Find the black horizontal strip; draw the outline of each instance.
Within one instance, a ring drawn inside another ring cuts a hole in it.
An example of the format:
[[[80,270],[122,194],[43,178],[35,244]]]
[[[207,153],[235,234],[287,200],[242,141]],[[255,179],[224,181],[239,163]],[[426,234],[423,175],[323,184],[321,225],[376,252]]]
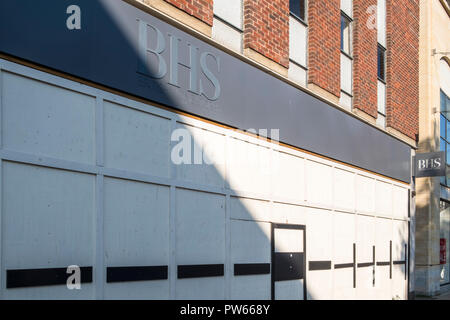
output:
[[[404,260],[400,261],[393,261],[393,264],[396,265],[402,265],[406,264],[406,261]]]
[[[345,263],[341,264],[335,264],[334,267],[336,269],[351,268],[355,267],[354,266],[354,263]]]
[[[309,261],[309,269],[310,271],[329,270],[331,269],[331,261]]]
[[[357,264],[358,268],[361,268],[374,266],[374,263],[372,262],[369,262],[365,263],[359,263]]]
[[[178,278],[181,279],[188,278],[192,278],[213,277],[224,276],[224,264],[208,264],[204,265],[178,265]]]
[[[382,262],[377,262],[376,265],[379,266],[390,266],[390,261],[386,261]]]
[[[120,282],[139,281],[160,280],[164,280],[168,279],[168,266],[133,266],[129,267],[107,267],[107,283]]]
[[[234,264],[234,276],[255,275],[259,275],[270,274],[271,270],[270,265],[270,263],[249,263],[245,264]]]
[[[6,270],[7,278],[6,288],[12,288],[33,287],[42,286],[63,285],[67,285],[67,279],[74,273],[72,272],[67,273],[67,268],[44,268],[40,269],[26,269]],[[92,267],[80,267],[80,283],[92,283]]]

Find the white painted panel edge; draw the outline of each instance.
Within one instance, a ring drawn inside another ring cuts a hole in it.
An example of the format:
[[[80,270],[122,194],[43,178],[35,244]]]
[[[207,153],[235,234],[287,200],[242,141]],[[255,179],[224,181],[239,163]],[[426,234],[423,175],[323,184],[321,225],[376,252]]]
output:
[[[103,99],[98,97],[96,98],[95,117],[95,133],[96,149],[95,147],[96,155],[95,153],[96,159],[96,166],[104,166],[104,128]]]
[[[104,287],[106,280],[105,271],[104,257],[105,253],[104,246],[104,237],[103,233],[104,229],[104,175],[97,175],[96,177],[95,200],[96,204],[95,225],[95,254],[93,259],[95,264],[93,272],[94,273],[95,295],[96,299],[104,299]]]

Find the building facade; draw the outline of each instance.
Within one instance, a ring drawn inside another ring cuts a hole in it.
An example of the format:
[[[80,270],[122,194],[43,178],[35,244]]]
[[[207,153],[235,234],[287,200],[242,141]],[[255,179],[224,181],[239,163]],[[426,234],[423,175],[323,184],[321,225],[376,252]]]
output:
[[[1,1],[0,6],[0,167],[1,193],[0,298],[5,299],[383,299],[407,299],[414,292],[415,188],[411,169],[419,132],[419,0],[271,0],[101,0],[41,1]]]
[[[428,152],[443,151],[446,155],[446,166],[450,163],[448,136],[449,125],[450,69],[449,51],[450,37],[447,31],[450,27],[450,6],[448,1],[421,1],[420,62],[420,127],[419,152]],[[447,172],[447,177],[421,178],[416,179],[417,191],[416,206],[417,210],[416,249],[416,293],[430,296],[438,294],[449,289],[449,263],[448,259],[449,249],[449,213],[448,209],[449,197],[449,181]]]

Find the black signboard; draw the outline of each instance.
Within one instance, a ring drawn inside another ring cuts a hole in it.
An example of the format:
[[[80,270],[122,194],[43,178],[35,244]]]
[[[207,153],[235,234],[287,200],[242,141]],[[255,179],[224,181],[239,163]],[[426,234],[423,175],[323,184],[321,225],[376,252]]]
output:
[[[420,154],[416,154],[415,161],[415,177],[429,177],[446,176],[446,161],[445,152],[441,151],[440,152],[426,153]]]

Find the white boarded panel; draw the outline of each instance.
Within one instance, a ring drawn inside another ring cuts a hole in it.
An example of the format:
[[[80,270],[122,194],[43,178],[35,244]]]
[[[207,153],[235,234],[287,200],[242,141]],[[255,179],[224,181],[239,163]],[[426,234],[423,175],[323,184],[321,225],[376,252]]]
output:
[[[316,162],[312,161],[306,161],[307,191],[307,202],[314,204],[318,204],[327,206],[331,206],[332,190],[332,167]]]
[[[333,217],[333,258],[332,260],[334,264],[348,264],[353,263],[353,245],[355,242],[355,215],[351,214],[341,213],[334,212]],[[353,287],[353,268],[345,268],[341,269],[334,269],[334,299],[355,299],[356,290]]]
[[[306,58],[307,46],[307,27],[291,16],[289,18],[289,58],[303,67],[307,66]]]
[[[330,211],[318,209],[308,209],[307,239],[307,251],[308,261],[313,261],[332,260],[333,231],[332,226],[332,216]]]
[[[307,76],[307,71],[303,68],[292,62],[290,62],[289,65],[288,75],[289,79],[290,79],[299,84],[302,86],[306,86]]]
[[[392,237],[393,241],[393,261],[403,261],[406,256],[406,251],[405,246],[408,242],[408,222],[404,221],[399,221],[393,220],[393,233]]]
[[[225,264],[225,197],[220,195],[206,193],[180,189],[176,189],[176,261],[177,265]],[[188,279],[178,279],[176,285],[176,299],[224,299],[224,276],[219,277]]]
[[[213,0],[213,7],[214,15],[216,15],[230,24],[239,29],[242,29],[242,0]]]
[[[381,126],[383,129],[386,125],[386,117],[384,115],[378,114],[378,117],[376,121],[377,125]]]
[[[223,275],[220,277],[207,277],[203,278],[183,279],[177,279],[176,286],[176,300],[224,300],[225,298],[224,287],[225,283]]]
[[[334,230],[333,245],[334,249],[333,258],[333,262],[336,264],[349,263],[353,263],[353,245],[356,239],[355,230],[356,216],[352,214],[341,213],[335,212],[333,216],[334,220]]]
[[[341,10],[345,13],[350,17],[354,16],[353,15],[353,0],[340,0],[340,6]]]
[[[377,83],[377,104],[378,112],[385,116],[386,112],[386,84],[378,80]]]
[[[392,300],[393,297],[391,291],[392,284],[392,280],[390,278],[390,271],[389,266],[377,266],[376,268],[375,279],[375,283],[376,299],[381,300]]]
[[[388,219],[381,218],[377,218],[376,221],[375,241],[376,243],[376,260],[386,262],[384,261],[389,261],[390,257],[389,250],[389,244],[392,239],[392,231],[393,233],[392,224],[392,220]]]
[[[373,262],[373,246],[375,246],[375,218],[366,216],[357,216],[357,261],[358,263]]]
[[[176,194],[176,232],[177,262],[180,264],[211,264],[224,263],[225,237],[225,197],[220,195],[206,193],[180,189],[177,189]]]
[[[352,94],[352,61],[349,57],[344,54],[341,53],[341,68],[340,72],[341,78],[341,89],[347,93]]]
[[[212,36],[216,41],[225,46],[238,52],[242,52],[242,32],[237,30],[225,23],[218,19],[214,18],[213,21]]]
[[[109,267],[136,266],[167,266],[169,262],[169,187],[109,178],[105,178],[104,185],[104,228],[105,264]],[[109,283],[105,285],[105,299],[169,299],[169,284],[167,279],[158,281],[150,281],[115,283]]]
[[[376,214],[379,215],[388,216],[388,217],[392,216],[392,196],[393,190],[391,184],[380,181],[375,181],[375,202]]]
[[[335,168],[334,175],[334,204],[336,208],[340,209],[344,209],[352,211],[355,209],[355,174],[341,169]]]
[[[393,214],[394,218],[403,219],[407,219],[408,217],[408,189],[397,186],[393,186]]]
[[[139,172],[152,175],[167,177],[169,168],[170,130],[170,120],[166,119],[150,114],[104,101],[104,128],[105,142],[104,146],[105,158],[105,166],[125,170]]]
[[[227,152],[227,159],[229,167],[228,173],[229,181],[228,181],[233,189],[266,195],[269,191],[270,177],[271,171],[269,166],[270,164],[270,154],[269,149],[258,145],[237,139],[231,138],[229,141],[229,149]]]
[[[235,263],[271,263],[271,246],[270,235],[271,225],[267,223],[231,220],[231,267],[233,268]],[[268,300],[271,298],[271,274],[265,275],[232,276],[231,283],[231,299],[245,299]]]
[[[248,220],[269,221],[269,202],[250,199],[245,198],[231,197],[230,200],[230,212],[231,218],[238,219]]]
[[[368,263],[373,262],[373,246],[375,246],[375,218],[366,216],[357,216],[357,232],[356,251],[357,263]],[[365,267],[357,268],[357,299],[375,299],[375,289],[373,285],[374,268],[371,266],[369,267]]]
[[[304,199],[304,187],[305,183],[304,179],[304,159],[293,156],[285,153],[279,152],[274,155],[275,161],[278,161],[277,171],[273,173],[274,190],[274,194],[276,197],[280,197],[284,199],[294,200],[301,203]]]
[[[333,299],[338,300],[356,300],[356,289],[353,288],[353,268],[343,268],[341,269],[334,269],[333,272],[334,285],[333,294]]]
[[[332,261],[333,232],[332,225],[332,216],[330,211],[318,209],[308,209],[307,240],[307,269],[309,269],[309,261]],[[315,271],[307,271],[307,287],[308,299],[312,300],[323,299],[332,299],[333,295],[333,270],[317,270]]]
[[[333,270],[318,270],[314,271],[308,271],[307,278],[307,290],[308,300],[329,300],[333,299]],[[307,267],[308,269],[308,262]]]
[[[95,176],[35,166],[4,162],[3,167],[3,249],[4,265],[5,269],[66,268],[71,265],[86,266],[94,266],[94,236],[95,180]],[[82,284],[82,290],[68,290],[65,285],[57,286],[16,289],[4,291],[4,297],[10,299],[89,299],[93,297],[93,284]]]
[[[404,261],[406,257],[407,251],[407,247],[404,246],[408,243],[408,222],[404,221],[395,221],[394,219],[393,224],[393,261],[395,262]],[[392,291],[393,298],[400,299],[406,299],[406,281],[405,276],[406,268],[406,264],[394,264],[393,268],[393,272]]]
[[[291,205],[279,203],[274,203],[272,209],[272,216],[270,220],[272,222],[286,224],[306,225],[306,219],[305,208],[300,206]]]
[[[378,0],[377,3],[377,34],[378,42],[385,47],[387,47],[386,44],[386,13],[386,0]]]
[[[283,229],[275,228],[274,232],[275,252],[283,252],[287,253],[294,252],[304,252],[304,230],[287,229]]]
[[[390,262],[390,256],[389,243],[392,239],[392,220],[380,218],[376,218],[376,232],[375,236],[376,240],[376,262]],[[377,299],[385,299],[390,300],[392,299],[391,290],[391,282],[389,271],[389,265],[385,266],[376,266],[375,282],[376,294]]]
[[[176,175],[178,179],[198,183],[204,185],[208,185],[222,187],[224,186],[225,164],[225,140],[224,136],[205,130],[196,127],[179,125],[177,129],[186,130],[185,133],[191,137],[190,141],[191,153],[190,161],[187,163],[176,164]]]
[[[283,281],[275,281],[275,300],[304,300],[304,288],[303,290],[304,281],[302,278],[297,280]]]
[[[402,300],[406,300],[407,298],[406,289],[407,291],[407,281],[405,278],[405,266],[404,264],[402,265],[394,265],[393,268],[392,292],[392,298],[395,299]]]
[[[356,178],[356,208],[359,212],[370,213],[374,213],[375,203],[375,190],[374,179],[363,176],[358,175]]]
[[[95,146],[94,127],[95,98],[27,78],[3,72],[2,124],[4,148],[16,151],[52,157],[60,159],[91,164],[95,163],[94,144]]]
[[[346,110],[351,111],[352,105],[352,96],[349,95],[344,92],[341,91],[341,95],[340,97],[339,104],[345,108]]]

